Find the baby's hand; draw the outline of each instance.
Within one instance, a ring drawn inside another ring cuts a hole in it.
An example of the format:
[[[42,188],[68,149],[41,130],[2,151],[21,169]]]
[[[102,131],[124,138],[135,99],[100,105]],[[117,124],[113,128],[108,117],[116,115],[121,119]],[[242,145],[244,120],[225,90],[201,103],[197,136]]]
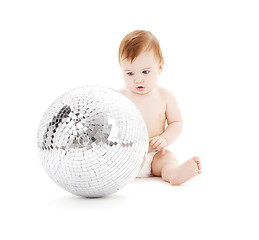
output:
[[[165,148],[166,148],[168,144],[167,145],[167,140],[162,136],[157,136],[149,139],[149,143],[153,148],[162,150],[162,154],[166,153],[165,152]]]

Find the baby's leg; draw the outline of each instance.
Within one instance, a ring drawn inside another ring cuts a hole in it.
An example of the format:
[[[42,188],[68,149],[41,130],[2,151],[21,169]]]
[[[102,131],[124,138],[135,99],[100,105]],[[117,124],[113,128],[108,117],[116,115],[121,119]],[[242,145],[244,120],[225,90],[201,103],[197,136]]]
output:
[[[171,173],[173,170],[179,166],[179,164],[176,158],[173,153],[166,149],[164,156],[160,150],[158,153],[156,153],[152,161],[151,168],[152,174],[156,176],[162,177],[162,179],[168,182],[170,182],[171,178],[172,178]]]
[[[201,173],[201,165],[199,161],[199,157],[194,157],[188,160],[187,161],[180,165],[175,157],[169,150],[166,150],[165,154],[163,156],[161,152],[159,152],[154,156],[151,167],[152,171],[152,173],[156,176],[161,176],[165,181],[169,182],[173,185],[179,185],[189,180],[198,174]]]

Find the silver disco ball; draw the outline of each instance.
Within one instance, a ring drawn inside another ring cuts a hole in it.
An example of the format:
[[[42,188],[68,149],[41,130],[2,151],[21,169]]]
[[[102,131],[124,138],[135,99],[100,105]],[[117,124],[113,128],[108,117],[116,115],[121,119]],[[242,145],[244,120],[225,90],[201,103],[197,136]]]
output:
[[[86,197],[101,197],[115,192],[129,183],[137,176],[142,166],[148,151],[148,134],[145,123],[138,109],[131,101],[121,94],[108,88],[91,86],[74,89],[66,93],[57,99],[47,110],[40,123],[37,136],[39,153],[42,164],[49,176],[60,186],[66,190],[74,194]]]

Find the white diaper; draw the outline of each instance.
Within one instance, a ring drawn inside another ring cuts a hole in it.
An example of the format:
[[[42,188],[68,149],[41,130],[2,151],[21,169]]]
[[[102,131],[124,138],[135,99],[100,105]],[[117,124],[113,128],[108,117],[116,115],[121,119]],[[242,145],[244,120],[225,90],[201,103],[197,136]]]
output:
[[[149,177],[153,176],[151,172],[151,164],[154,156],[157,152],[158,151],[153,151],[148,153],[147,152],[147,156],[143,165],[143,166],[138,175],[137,178],[142,178]]]

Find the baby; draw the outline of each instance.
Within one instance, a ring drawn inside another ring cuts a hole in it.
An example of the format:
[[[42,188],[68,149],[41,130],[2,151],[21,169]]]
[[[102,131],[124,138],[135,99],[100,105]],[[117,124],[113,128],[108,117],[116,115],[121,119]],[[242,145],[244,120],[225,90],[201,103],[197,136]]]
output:
[[[162,177],[162,179],[173,185],[179,185],[187,181],[202,172],[199,157],[193,157],[180,165],[173,153],[166,148],[176,140],[182,129],[182,117],[174,95],[168,90],[157,85],[158,77],[162,70],[164,65],[164,61],[158,40],[151,32],[138,30],[126,35],[121,42],[119,50],[119,61],[123,74],[125,83],[125,87],[118,91],[130,99],[139,109],[145,121],[148,130],[149,138],[149,152],[143,167],[138,176],[139,177],[147,177],[152,175]],[[164,127],[167,122],[167,128]]]

